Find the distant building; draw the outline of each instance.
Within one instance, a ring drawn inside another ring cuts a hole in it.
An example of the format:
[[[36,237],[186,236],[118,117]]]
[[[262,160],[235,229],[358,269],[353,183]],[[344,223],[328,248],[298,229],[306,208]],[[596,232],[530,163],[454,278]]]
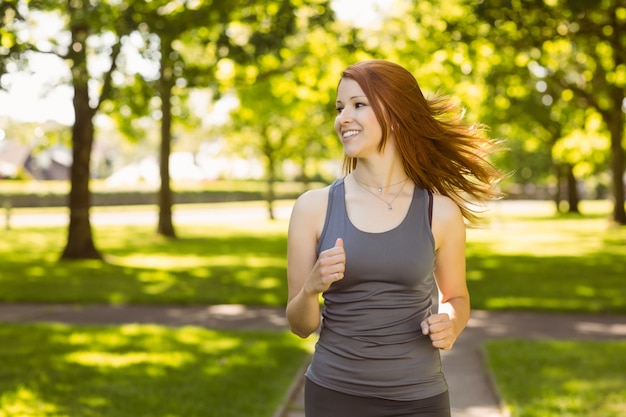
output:
[[[30,157],[31,152],[30,147],[7,139],[0,140],[0,179],[7,179],[16,178],[24,167],[26,162]]]
[[[5,139],[0,142],[0,179],[11,179],[21,177],[31,178],[37,180],[65,180],[69,179],[72,162],[71,150],[61,146],[55,146],[34,154],[31,147],[8,139]]]

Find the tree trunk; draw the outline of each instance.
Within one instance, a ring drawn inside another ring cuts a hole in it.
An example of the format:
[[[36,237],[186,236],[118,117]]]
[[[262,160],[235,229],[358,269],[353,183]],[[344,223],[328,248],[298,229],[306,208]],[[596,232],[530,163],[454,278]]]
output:
[[[577,179],[576,178],[573,171],[573,166],[570,164],[566,164],[567,176],[567,185],[568,207],[568,213],[580,213],[579,208],[580,197],[579,196]]]
[[[266,200],[268,207],[268,213],[270,221],[275,219],[274,209],[275,193],[274,187],[275,185],[275,170],[276,172],[275,164],[274,149],[269,139],[267,129],[264,129],[265,135],[264,139],[265,141],[263,149],[267,162],[266,172],[267,178],[267,189]]]
[[[624,149],[622,145],[624,128],[624,113],[619,109],[613,113],[614,119],[610,121],[609,126],[611,141],[611,158],[612,180],[612,192],[614,200],[613,220],[618,224],[622,225],[626,225],[626,213],[624,205],[625,200],[624,185],[624,172],[625,168],[624,153]]]
[[[266,199],[268,206],[268,213],[270,220],[275,220],[274,206],[275,196],[275,170],[273,157],[271,155],[267,155],[268,159],[268,166],[267,189],[267,195]]]
[[[556,184],[554,196],[554,200],[556,211],[557,213],[561,213],[562,179],[562,165],[557,162],[554,166],[554,171],[556,180]]]
[[[72,44],[81,46],[74,48],[72,72],[74,92],[73,102],[75,119],[72,129],[72,146],[73,160],[70,175],[71,184],[68,203],[70,214],[67,244],[61,256],[61,260],[74,259],[102,259],[101,255],[95,247],[93,240],[90,219],[91,194],[89,189],[90,169],[90,160],[94,136],[93,116],[94,112],[89,103],[88,78],[86,50],[87,26],[73,26],[72,31]]]
[[[173,77],[172,68],[169,64],[170,45],[164,42],[162,46],[161,69],[161,76],[159,88],[162,105],[161,140],[160,157],[160,177],[161,181],[158,200],[159,208],[159,216],[157,233],[168,238],[175,238],[176,236],[172,220],[172,214],[173,198],[170,181],[170,177],[169,160],[171,152],[171,142],[172,138],[171,129],[171,99],[173,84]]]

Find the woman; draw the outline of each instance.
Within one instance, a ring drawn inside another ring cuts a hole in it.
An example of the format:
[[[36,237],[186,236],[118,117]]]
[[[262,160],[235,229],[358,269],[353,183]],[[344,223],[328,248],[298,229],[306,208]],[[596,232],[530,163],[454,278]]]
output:
[[[344,70],[337,89],[335,130],[343,144],[345,176],[326,188],[306,192],[295,202],[289,227],[288,248],[289,299],[286,313],[292,332],[304,338],[321,328],[313,359],[306,373],[305,410],[307,417],[450,416],[450,408],[446,381],[441,370],[439,349],[450,349],[469,320],[470,306],[465,276],[465,220],[475,220],[469,201],[483,201],[493,197],[492,184],[499,173],[484,160],[489,143],[474,126],[463,124],[452,105],[442,97],[427,101],[414,77],[403,67],[387,61],[373,60],[358,63]],[[320,315],[320,294],[324,298],[323,321]]]

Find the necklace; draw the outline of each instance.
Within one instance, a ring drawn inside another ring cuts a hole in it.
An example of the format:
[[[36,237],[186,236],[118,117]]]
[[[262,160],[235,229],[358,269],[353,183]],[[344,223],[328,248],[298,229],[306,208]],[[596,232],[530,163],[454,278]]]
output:
[[[382,193],[383,189],[392,187],[401,184],[405,183],[408,179],[408,177],[401,181],[385,186],[375,186],[363,183],[359,181],[358,181],[355,176],[355,179],[363,188],[364,186],[369,188],[376,189],[380,195]]]
[[[377,187],[369,186],[360,182],[354,174],[353,177],[355,181],[356,181],[358,185],[366,191],[386,204],[388,210],[393,210],[392,204],[395,200],[401,193],[404,187],[404,184],[408,181],[408,177],[401,181],[384,187]],[[379,193],[382,192],[382,188],[387,188],[396,185],[400,185],[398,184],[402,184],[402,186],[392,199],[388,201],[384,199],[379,195],[375,193],[368,188],[367,187],[377,188]]]

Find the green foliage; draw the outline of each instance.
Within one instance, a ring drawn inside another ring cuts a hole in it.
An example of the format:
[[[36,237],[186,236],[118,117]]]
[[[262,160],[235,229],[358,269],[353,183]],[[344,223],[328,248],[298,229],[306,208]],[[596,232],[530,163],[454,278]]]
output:
[[[309,353],[308,343],[287,332],[214,331],[191,326],[175,329],[152,325],[127,325],[112,327],[49,325],[5,325],[0,325],[0,416],[23,416],[40,417],[54,415],[128,417],[157,416],[268,417],[278,408],[292,379]]]
[[[500,107],[506,108],[512,97],[507,80],[514,79],[517,73],[526,83],[526,93],[517,98],[529,104],[536,102],[535,109],[525,106],[525,114],[533,116],[528,120],[521,114],[522,128],[540,123],[551,135],[548,145],[553,146],[557,141],[587,127],[587,120],[594,112],[601,116],[603,128],[611,142],[610,151],[602,153],[610,155],[614,200],[614,220],[621,224],[626,224],[626,217],[622,203],[624,199],[624,149],[623,142],[625,122],[623,105],[626,89],[626,56],[623,52],[626,48],[626,8],[620,0],[604,0],[597,2],[584,2],[577,0],[527,0],[519,1],[498,0],[477,3],[473,10],[481,24],[474,30],[468,25],[468,39],[488,38],[500,57],[498,64],[488,71],[493,83],[491,97],[502,95]],[[555,154],[562,162],[565,158],[578,174],[598,171],[605,168],[603,156],[595,156],[602,151],[594,151],[592,157],[571,151],[565,156],[560,148]],[[520,112],[514,112],[514,118],[520,117]],[[601,134],[596,128],[594,136]]]
[[[281,174],[280,161],[291,160],[299,166],[305,179],[309,175],[306,166],[315,160],[331,157],[338,157],[338,143],[333,134],[332,123],[331,102],[340,72],[347,64],[342,54],[327,55],[328,49],[340,50],[340,46],[332,30],[338,26],[331,24],[332,15],[328,2],[304,2],[298,10],[292,31],[276,55],[264,55],[251,66],[245,63],[233,68],[232,81],[240,80],[235,89],[241,106],[233,111],[233,124],[221,130],[231,138],[230,148],[241,154],[251,154],[261,156],[266,162],[266,175],[271,180]]]
[[[626,341],[539,341],[517,340],[494,340],[486,342],[487,360],[489,368],[494,375],[498,391],[502,396],[512,417],[560,417],[567,416],[616,417],[623,416],[626,409],[626,374],[617,370],[626,369]]]

